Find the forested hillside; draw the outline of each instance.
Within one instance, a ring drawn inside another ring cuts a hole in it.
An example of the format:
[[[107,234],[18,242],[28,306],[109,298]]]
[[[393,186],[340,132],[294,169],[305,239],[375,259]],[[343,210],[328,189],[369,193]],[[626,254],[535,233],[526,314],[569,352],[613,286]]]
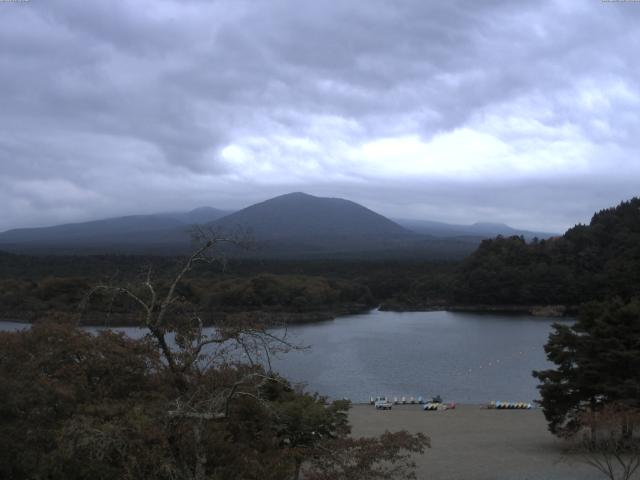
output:
[[[602,210],[594,215],[589,225],[578,225],[568,230],[563,236],[546,240],[535,240],[527,244],[522,237],[499,238],[483,241],[478,250],[463,262],[456,277],[452,301],[459,303],[492,304],[553,304],[576,305],[586,301],[604,299],[617,296],[626,299],[640,292],[640,198],[634,198],[613,208]]]

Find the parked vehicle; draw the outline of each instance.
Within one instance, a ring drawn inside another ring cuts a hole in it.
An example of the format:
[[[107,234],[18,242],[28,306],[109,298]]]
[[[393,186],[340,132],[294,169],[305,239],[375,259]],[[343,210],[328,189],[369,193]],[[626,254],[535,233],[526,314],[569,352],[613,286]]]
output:
[[[385,397],[377,397],[375,400],[374,404],[376,409],[388,410],[392,409],[392,403]]]

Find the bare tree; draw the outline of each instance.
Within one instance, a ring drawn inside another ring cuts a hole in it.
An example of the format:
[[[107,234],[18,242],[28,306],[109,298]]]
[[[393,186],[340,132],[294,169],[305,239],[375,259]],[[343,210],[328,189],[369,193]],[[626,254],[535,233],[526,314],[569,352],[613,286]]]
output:
[[[580,422],[583,427],[582,431],[578,434],[576,450],[582,457],[586,463],[599,471],[607,478],[611,480],[630,480],[640,474],[640,439],[636,433],[640,424],[640,409],[622,404],[615,403],[606,405],[594,412],[587,413],[580,418]]]
[[[98,284],[90,291],[83,306],[87,306],[95,294],[102,292],[127,298],[140,308],[140,326],[146,329],[149,336],[156,344],[178,394],[167,410],[167,422],[191,431],[193,450],[189,464],[178,461],[180,478],[199,480],[205,478],[208,451],[204,437],[209,422],[220,422],[228,419],[233,400],[245,396],[261,401],[260,392],[266,382],[279,382],[278,378],[272,372],[271,363],[272,355],[299,347],[288,341],[286,328],[279,329],[279,334],[272,333],[271,326],[256,316],[239,315],[206,326],[199,311],[180,309],[181,297],[178,293],[178,288],[195,266],[201,263],[225,262],[218,249],[224,244],[245,248],[249,243],[245,235],[223,235],[198,228],[194,237],[200,244],[179,266],[177,272],[167,285],[161,286],[154,280],[151,266],[138,284],[128,285]],[[207,380],[207,373],[224,369],[234,372],[224,382]]]

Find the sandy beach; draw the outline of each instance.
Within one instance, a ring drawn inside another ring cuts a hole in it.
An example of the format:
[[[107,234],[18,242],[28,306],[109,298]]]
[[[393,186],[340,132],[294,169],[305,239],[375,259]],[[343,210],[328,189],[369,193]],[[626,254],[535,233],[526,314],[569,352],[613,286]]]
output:
[[[583,463],[579,456],[566,454],[565,445],[549,433],[541,410],[490,410],[477,405],[459,405],[455,410],[424,412],[419,405],[399,405],[388,411],[380,411],[369,405],[354,405],[350,413],[354,436],[368,436],[381,434],[386,430],[395,431],[404,429],[411,432],[422,432],[430,436],[432,445],[423,455],[416,457],[418,479],[436,480],[579,480],[594,480],[604,478],[597,471]]]

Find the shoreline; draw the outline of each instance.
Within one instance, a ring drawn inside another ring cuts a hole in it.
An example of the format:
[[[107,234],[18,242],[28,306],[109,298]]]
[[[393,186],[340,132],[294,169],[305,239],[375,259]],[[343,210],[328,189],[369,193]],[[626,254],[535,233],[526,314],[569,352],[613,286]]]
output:
[[[442,311],[469,313],[496,313],[528,315],[542,317],[555,317],[559,318],[576,315],[579,308],[578,306],[555,305],[484,305],[480,304],[468,305],[449,305],[445,304],[423,305],[409,306],[411,305],[387,304],[382,303],[379,308],[382,311],[401,312],[419,312]]]
[[[430,312],[445,311],[445,312],[528,315],[536,317],[546,317],[559,318],[575,316],[579,307],[574,306],[552,305],[531,305],[527,306],[511,305],[437,305],[405,306],[382,304],[375,308],[368,306],[354,305],[335,310],[323,310],[303,312],[244,310],[223,311],[205,314],[209,320],[204,322],[207,327],[211,325],[216,321],[231,315],[245,314],[265,316],[271,322],[275,324],[284,323],[291,325],[299,325],[331,321],[343,316],[362,314],[371,312],[375,310],[400,313],[409,312]],[[93,326],[98,327],[107,325],[115,327],[134,327],[141,326],[140,322],[134,319],[137,315],[121,313],[98,315],[93,313],[82,318],[79,324],[83,326]],[[27,324],[33,324],[45,316],[33,311],[17,311],[6,315],[0,314],[0,322],[9,322]],[[78,315],[70,312],[51,312],[69,315]]]
[[[249,315],[259,317],[268,324],[271,323],[275,326],[285,323],[291,325],[301,325],[334,320],[339,317],[343,316],[367,313],[373,310],[372,306],[357,305],[353,304],[324,310],[297,311],[251,310],[235,309],[201,313],[204,326],[211,326],[228,317],[236,315]],[[116,312],[109,314],[105,312],[90,312],[80,315],[76,312],[56,311],[48,312],[26,311],[13,311],[8,313],[0,312],[0,321],[27,324],[33,324],[47,317],[59,314],[78,319],[80,326],[95,327],[101,327],[106,325],[116,327],[141,327],[140,314],[133,313]]]

